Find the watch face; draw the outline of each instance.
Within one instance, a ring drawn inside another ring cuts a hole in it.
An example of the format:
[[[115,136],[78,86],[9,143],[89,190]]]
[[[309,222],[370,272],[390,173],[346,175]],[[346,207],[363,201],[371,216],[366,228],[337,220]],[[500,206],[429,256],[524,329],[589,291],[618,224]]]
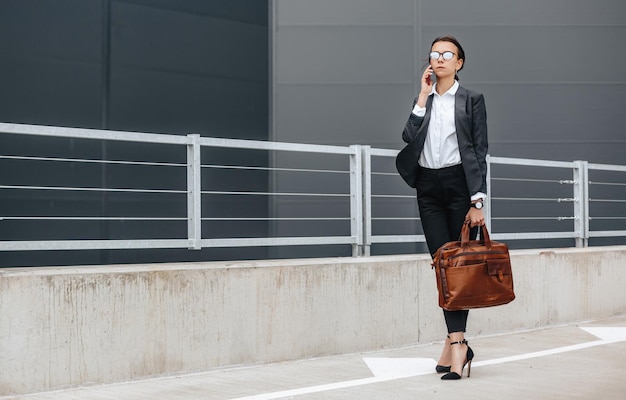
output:
[[[480,201],[475,203],[474,202],[474,207],[477,209],[482,209],[483,205],[484,204]]]

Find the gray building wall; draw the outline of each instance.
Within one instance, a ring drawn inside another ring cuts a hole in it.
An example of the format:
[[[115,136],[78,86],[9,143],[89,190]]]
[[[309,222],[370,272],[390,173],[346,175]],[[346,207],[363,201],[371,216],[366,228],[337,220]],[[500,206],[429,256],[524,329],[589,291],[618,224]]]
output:
[[[327,0],[274,0],[274,121],[273,140],[341,144],[367,144],[378,147],[397,148],[402,145],[399,134],[410,111],[411,102],[419,89],[419,74],[426,62],[430,44],[434,38],[443,34],[456,35],[465,49],[468,58],[460,77],[460,84],[485,94],[488,113],[491,155],[569,160],[580,159],[604,163],[622,163],[625,140],[620,117],[626,93],[624,40],[626,36],[626,3],[618,0],[470,0]],[[302,124],[303,119],[312,123]]]
[[[620,120],[625,96],[623,39],[626,35],[626,3],[618,0],[265,0],[79,0],[3,0],[0,4],[0,121],[7,122],[157,132],[338,145],[363,144],[381,148],[401,149],[400,133],[419,87],[419,78],[432,39],[442,34],[455,34],[464,46],[468,57],[460,83],[486,95],[491,155],[499,156],[624,164],[624,135]],[[255,215],[288,218],[277,223],[206,224],[207,237],[229,234],[240,236],[348,235],[350,230],[347,198],[301,198],[292,196],[241,204],[231,198],[211,199],[206,206],[218,215],[228,215],[241,207],[255,211]],[[350,255],[349,245],[321,247],[253,248],[244,253],[227,249],[209,249],[198,252],[89,252],[13,254],[3,256],[1,265],[169,261],[179,260]],[[347,174],[320,175],[279,172],[269,175],[241,176],[228,172],[204,177],[227,189],[236,181],[282,192],[337,192],[347,188]],[[0,140],[2,151],[11,151],[8,145],[34,152],[53,149],[58,157],[91,157],[112,159],[130,154],[151,160],[182,161],[184,155],[110,144],[87,148],[69,142],[53,148],[48,140],[25,141],[3,136]],[[109,239],[113,233],[139,235],[153,228],[120,226],[102,222],[99,226],[58,228],[69,234]],[[0,207],[5,215],[20,215],[27,201],[42,203],[42,213],[56,204],[57,198],[1,192]],[[76,198],[76,211],[103,216],[115,215],[116,199],[103,195],[98,198]],[[378,200],[373,207],[381,214],[403,217],[417,216],[415,200]],[[270,159],[258,154],[210,154],[205,156],[218,161],[253,158],[257,165],[291,166],[293,159],[281,153]],[[299,167],[347,170],[346,158],[297,154]],[[0,226],[0,239],[41,239],[37,235],[51,235],[52,230],[12,226],[5,221]],[[77,178],[111,187],[125,178],[124,172],[108,169],[77,173]],[[374,224],[375,233],[421,234],[419,221],[392,222]],[[1,182],[23,182],[28,179],[12,161],[4,160],[0,168]],[[376,187],[412,194],[397,178],[377,178]],[[424,246],[407,244],[374,249],[374,253],[426,251]],[[184,211],[184,200],[159,209]],[[394,173],[392,160],[375,167]],[[626,215],[626,211],[611,206],[610,215]],[[501,184],[499,190],[511,194],[517,188]],[[510,224],[497,231],[522,229],[520,225]],[[172,186],[183,184],[177,176],[170,177]],[[548,224],[540,229],[561,230]],[[184,236],[184,225],[174,229]],[[572,192],[549,195],[568,197]],[[27,172],[40,179],[37,170]]]
[[[419,76],[426,63],[430,44],[435,37],[445,34],[457,35],[466,52],[467,59],[460,77],[460,84],[485,94],[488,118],[490,154],[496,156],[572,161],[580,159],[598,163],[624,164],[625,139],[622,118],[626,95],[624,40],[626,36],[626,3],[618,0],[437,0],[273,0],[273,79],[271,139],[277,141],[346,145],[363,144],[383,148],[400,149],[403,145],[400,134],[419,89]],[[414,201],[381,205],[388,208],[403,207],[408,215],[417,213]],[[298,200],[278,199],[275,210],[290,210]],[[277,177],[282,189],[297,184],[295,179]],[[419,224],[403,226],[407,233],[420,233]],[[279,225],[278,230],[288,234],[290,227]],[[424,250],[405,246],[398,251]],[[302,254],[302,248],[286,254]],[[308,184],[312,190],[316,184],[312,179]],[[328,182],[318,182],[322,188]]]
[[[269,90],[268,2],[252,0],[1,0],[0,8],[0,122],[177,134],[197,133],[203,136],[268,140]],[[6,221],[1,216],[76,216],[107,217],[133,214],[152,217],[186,217],[187,198],[174,195],[160,197],[126,193],[74,193],[70,195],[30,190],[2,189],[0,193],[0,240],[120,239],[187,237],[186,222],[81,221]],[[39,162],[26,163],[2,158],[0,162],[0,184],[41,186],[169,189],[182,190],[186,188],[185,172],[179,168],[141,169],[125,166]],[[100,142],[50,138],[27,138],[0,133],[0,154],[112,160],[135,160],[186,164],[186,153],[167,146],[148,146],[134,143]],[[220,259],[266,258],[265,248],[253,248],[245,250],[218,248],[199,251],[177,250],[72,251],[6,252],[0,256],[0,267],[66,264],[90,264],[186,261]],[[235,199],[231,196],[205,196],[202,203],[208,217],[231,215],[234,209],[246,209],[252,215],[266,216],[268,201],[256,199]],[[267,222],[245,221],[236,223],[204,223],[205,237],[254,235],[267,237]],[[248,182],[250,190],[267,191],[268,175],[262,172],[244,174],[226,170],[213,170],[204,172],[203,183],[219,181],[222,189],[238,179]],[[206,149],[203,158],[215,163],[248,162],[263,166],[268,164],[266,153],[238,150],[217,152]]]

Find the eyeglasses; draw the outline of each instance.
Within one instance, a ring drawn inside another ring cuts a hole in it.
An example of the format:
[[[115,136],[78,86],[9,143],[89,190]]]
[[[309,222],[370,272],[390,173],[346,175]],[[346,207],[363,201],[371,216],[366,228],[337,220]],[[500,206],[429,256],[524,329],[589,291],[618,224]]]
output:
[[[441,53],[437,51],[434,51],[430,53],[430,59],[435,60],[440,60],[438,59],[442,56],[445,61],[450,60],[454,57],[455,53],[448,51]]]

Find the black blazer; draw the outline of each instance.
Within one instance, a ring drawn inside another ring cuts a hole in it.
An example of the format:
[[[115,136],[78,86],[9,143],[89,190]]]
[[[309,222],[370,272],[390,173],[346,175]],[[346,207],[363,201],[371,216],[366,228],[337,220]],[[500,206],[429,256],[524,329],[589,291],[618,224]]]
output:
[[[455,96],[455,125],[460,154],[470,196],[478,192],[487,193],[486,176],[487,172],[486,157],[488,149],[486,112],[483,95],[466,89],[459,86]],[[418,171],[418,161],[424,146],[431,114],[433,95],[427,98],[425,117],[419,117],[412,113],[409,118],[402,134],[403,140],[408,143],[396,157],[396,167],[401,176],[409,186],[415,188]]]

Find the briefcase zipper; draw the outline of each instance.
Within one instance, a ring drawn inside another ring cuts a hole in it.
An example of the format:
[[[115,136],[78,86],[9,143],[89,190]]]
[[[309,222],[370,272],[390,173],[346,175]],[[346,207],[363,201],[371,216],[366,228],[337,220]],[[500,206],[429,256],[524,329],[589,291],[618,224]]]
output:
[[[506,255],[507,253],[508,252],[498,251],[484,251],[482,252],[476,252],[462,253],[454,255],[449,257],[449,259],[457,258],[458,257],[465,256],[470,254],[474,255],[489,254],[497,254]],[[436,267],[436,263],[432,261],[431,265],[431,269],[433,269]],[[444,260],[439,260],[439,264],[440,263]]]
[[[472,255],[491,254],[500,254],[504,255],[508,253],[507,252],[497,251],[484,251],[480,252],[474,252],[462,253],[454,255],[449,257],[450,259],[468,255]]]

